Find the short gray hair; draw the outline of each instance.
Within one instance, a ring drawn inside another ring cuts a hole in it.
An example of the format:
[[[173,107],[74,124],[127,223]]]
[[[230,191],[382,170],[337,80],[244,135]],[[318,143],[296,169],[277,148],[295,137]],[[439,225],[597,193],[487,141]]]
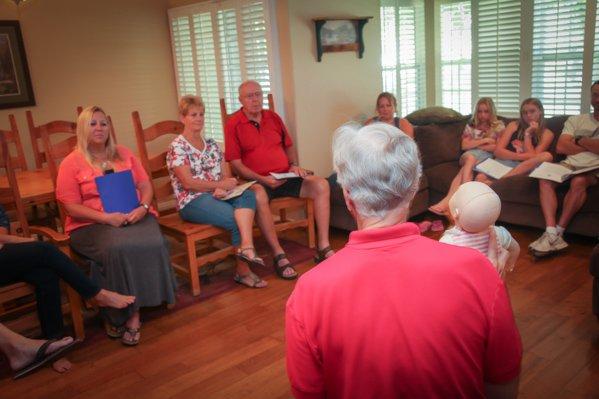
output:
[[[392,125],[384,123],[376,123],[361,127],[356,124],[346,124],[337,129],[333,141],[333,160],[338,182],[348,193],[355,205],[358,213],[364,217],[383,217],[391,210],[401,207],[407,207],[417,192],[422,171],[418,148],[415,142],[408,136]]]

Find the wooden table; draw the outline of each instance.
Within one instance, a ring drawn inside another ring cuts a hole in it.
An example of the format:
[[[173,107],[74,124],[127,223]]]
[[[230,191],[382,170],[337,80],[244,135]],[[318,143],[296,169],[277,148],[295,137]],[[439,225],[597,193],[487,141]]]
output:
[[[42,169],[40,170],[35,170],[17,171],[15,172],[20,193],[24,206],[35,205],[39,205],[53,201],[55,198],[54,186],[48,169]],[[0,177],[0,188],[8,188],[8,177],[4,175]],[[0,199],[0,203],[6,203]]]

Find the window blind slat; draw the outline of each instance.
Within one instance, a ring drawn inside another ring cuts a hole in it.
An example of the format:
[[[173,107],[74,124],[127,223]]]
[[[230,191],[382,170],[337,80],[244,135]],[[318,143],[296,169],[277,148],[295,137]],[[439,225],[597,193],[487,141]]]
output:
[[[265,0],[257,0],[253,2],[229,2],[216,5],[212,3],[197,4],[193,7],[175,8],[176,12],[169,12],[175,65],[177,75],[179,95],[192,94],[201,96],[205,104],[205,135],[223,142],[223,133],[219,101],[220,93],[224,93],[227,109],[230,113],[239,108],[237,89],[243,76],[260,81],[266,93],[271,90],[270,82],[271,76],[270,72]],[[239,54],[242,47],[244,54]],[[245,69],[242,74],[242,64]],[[241,32],[237,31],[240,25]]]
[[[542,101],[547,116],[559,114],[575,114],[580,112],[580,104],[584,42],[584,31],[586,4],[586,0],[534,0],[533,35],[532,80],[532,96],[537,97]]]

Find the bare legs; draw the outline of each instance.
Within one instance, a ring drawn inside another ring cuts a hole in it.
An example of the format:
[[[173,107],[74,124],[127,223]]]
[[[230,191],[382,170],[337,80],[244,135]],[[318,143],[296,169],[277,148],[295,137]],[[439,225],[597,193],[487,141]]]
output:
[[[443,214],[447,212],[450,199],[460,186],[462,184],[471,181],[473,176],[473,169],[477,162],[476,158],[470,154],[465,154],[460,160],[463,166],[462,167],[452,181],[447,195],[440,201],[436,204],[432,205],[429,210],[437,214]]]
[[[18,334],[10,330],[0,323],[0,349],[8,359],[11,369],[16,370],[20,369],[32,362],[38,350],[46,341],[29,339]],[[66,337],[54,343],[50,344],[46,352],[49,354],[69,344],[73,341],[73,337]]]
[[[520,163],[507,173],[500,179],[504,179],[513,176],[526,174],[531,171],[543,162],[550,162],[553,160],[553,156],[548,152],[542,152],[531,158],[526,160]],[[482,182],[488,185],[492,184],[494,180],[488,176],[480,172],[474,180]]]
[[[310,198],[314,201],[314,214],[317,230],[318,248],[323,249],[330,246],[329,237],[330,205],[330,189],[328,183],[324,178],[316,176],[306,176],[301,187],[300,196]]]
[[[571,180],[570,187],[564,199],[562,212],[558,223],[556,223],[558,202],[556,192],[557,183],[547,180],[539,180],[540,202],[547,227],[555,227],[557,224],[565,229],[571,219],[582,206],[586,200],[587,196],[587,188],[597,184],[597,178],[591,173],[575,176]]]
[[[330,246],[329,237],[330,201],[330,190],[327,181],[323,178],[315,176],[305,176],[300,192],[300,196],[313,199],[318,238],[318,248],[322,249]],[[284,254],[284,251],[280,244],[275,230],[273,217],[270,208],[268,195],[261,185],[256,184],[251,187],[256,196],[256,220],[259,227],[274,256]],[[284,269],[282,273],[284,277],[291,277],[297,273],[290,267]],[[279,269],[290,263],[285,257],[277,262]],[[335,252],[329,250],[325,255],[330,256]]]
[[[92,299],[96,302],[98,306],[103,307],[109,307],[121,309],[126,307],[135,302],[135,296],[130,296],[122,295],[112,291],[101,289]]]
[[[531,171],[543,162],[550,162],[553,160],[553,156],[548,152],[541,152],[534,157],[529,159],[522,162],[516,166],[509,172],[501,178],[506,178],[512,176],[525,174]]]

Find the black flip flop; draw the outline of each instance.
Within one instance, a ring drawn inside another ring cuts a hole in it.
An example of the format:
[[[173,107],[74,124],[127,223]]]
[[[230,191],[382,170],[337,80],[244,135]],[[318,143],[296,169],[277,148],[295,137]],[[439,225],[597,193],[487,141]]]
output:
[[[75,340],[68,344],[49,354],[45,352],[51,344],[60,340],[53,339],[52,340],[48,340],[40,346],[33,361],[26,366],[16,371],[13,379],[17,379],[27,375],[47,364],[61,357],[73,347],[81,342],[80,340]]]

